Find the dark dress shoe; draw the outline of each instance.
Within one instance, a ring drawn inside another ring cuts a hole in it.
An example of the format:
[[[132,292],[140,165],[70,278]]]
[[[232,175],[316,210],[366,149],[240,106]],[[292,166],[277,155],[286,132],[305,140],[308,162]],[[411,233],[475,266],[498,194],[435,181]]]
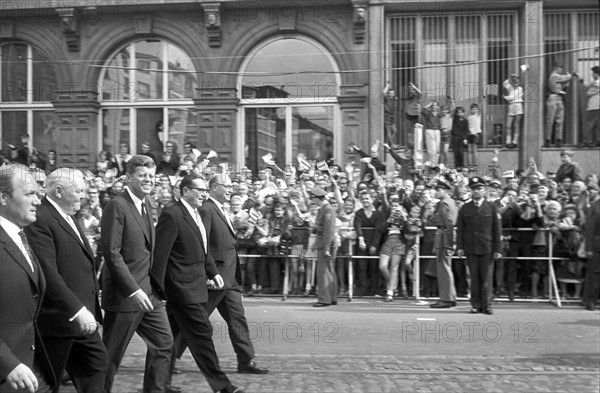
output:
[[[179,367],[174,366],[171,370],[171,374],[180,374],[182,373],[181,369],[177,368]]]
[[[230,385],[225,388],[222,389],[218,392],[223,393],[245,393],[245,391],[243,388],[239,388],[234,385]]]
[[[493,311],[491,307],[489,307],[485,309],[484,308],[483,312],[488,315],[493,315]]]
[[[312,305],[314,306],[312,307],[327,307],[331,305],[332,304],[320,303],[316,303]]]
[[[483,311],[480,309],[471,308],[470,313],[473,314],[480,313]]]
[[[442,301],[438,301],[437,303],[431,304],[430,305],[431,308],[451,308],[452,306],[451,302]]]
[[[336,301],[332,301],[331,305],[332,303],[332,305],[336,305],[339,303]]]
[[[168,384],[166,387],[166,392],[169,393],[181,393],[182,391],[182,389],[178,387]]]
[[[262,369],[256,366],[255,362],[251,361],[245,364],[239,364],[238,367],[238,373],[260,374],[265,374],[269,372],[269,370],[267,369]]]
[[[455,307],[457,306],[457,302],[456,301],[452,301],[450,302],[451,306],[451,307]]]

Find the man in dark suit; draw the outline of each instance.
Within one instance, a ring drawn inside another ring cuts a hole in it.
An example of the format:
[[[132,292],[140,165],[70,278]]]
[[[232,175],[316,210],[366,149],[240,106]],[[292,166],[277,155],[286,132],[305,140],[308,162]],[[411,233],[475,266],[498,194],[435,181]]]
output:
[[[218,359],[212,339],[212,326],[204,305],[208,300],[206,276],[214,281],[217,289],[224,287],[223,279],[219,273],[212,258],[207,255],[208,240],[206,230],[197,210],[201,205],[208,190],[206,182],[198,175],[187,175],[180,184],[181,198],[176,204],[164,209],[158,221],[156,232],[157,239],[154,254],[153,274],[164,288],[168,301],[167,306],[184,338],[199,368],[214,391],[240,393],[244,391],[232,385],[224,372],[220,369]]]
[[[81,199],[85,197],[85,178],[79,170],[68,168],[60,168],[51,173],[46,180],[46,196],[38,209],[36,221],[24,229],[27,237],[42,267],[47,283],[47,294],[38,320],[38,324],[55,373],[56,380],[60,380],[66,368],[78,392],[103,393],[107,357],[105,347],[97,330],[97,322],[103,321],[98,296],[99,290],[96,279],[95,256],[82,230],[72,216],[81,208]]]
[[[440,300],[429,306],[433,308],[448,308],[456,306],[456,292],[452,270],[452,257],[454,244],[454,226],[457,216],[458,210],[454,201],[448,194],[452,187],[444,180],[437,180],[434,188],[436,193],[436,197],[439,201],[434,214],[434,224],[437,228],[435,233],[436,238],[434,242],[436,249],[436,269],[438,289]]]
[[[214,259],[218,270],[224,281],[224,288],[218,289],[209,287],[209,298],[205,306],[209,316],[216,308],[226,322],[238,363],[238,372],[245,373],[264,374],[269,370],[259,368],[252,360],[255,356],[254,349],[250,337],[247,321],[244,315],[244,308],[242,303],[241,270],[236,247],[237,243],[235,229],[223,207],[224,202],[228,202],[233,191],[231,179],[226,174],[216,174],[211,177],[209,181],[210,196],[203,204],[199,210],[208,235],[209,242],[208,249],[210,257]]]
[[[600,199],[596,199],[586,211],[586,219],[584,232],[586,253],[588,258],[583,300],[583,304],[589,311],[595,311],[598,302],[598,298],[600,294]]]
[[[490,202],[484,199],[485,192],[485,182],[479,177],[474,177],[469,180],[469,186],[472,192],[472,200],[461,207],[456,223],[457,229],[457,253],[459,257],[466,256],[471,278],[471,294],[470,299],[472,307],[471,313],[483,312],[489,315],[493,314],[490,304],[493,294],[493,283],[494,259],[501,259],[501,218],[496,206]]]
[[[43,299],[46,285],[40,266],[30,247],[22,228],[36,221],[36,210],[40,203],[36,193],[38,188],[35,180],[29,173],[27,168],[20,165],[6,165],[0,168],[0,338],[0,393],[17,391],[36,392],[50,392],[49,384],[54,386],[55,382],[46,352],[42,344],[37,323],[37,319]]]
[[[111,391],[114,378],[127,347],[134,333],[137,332],[148,346],[143,386],[143,392],[164,392],[167,388],[171,351],[173,340],[164,303],[164,292],[151,273],[155,235],[154,227],[149,214],[151,199],[147,196],[152,192],[156,167],[152,159],[142,155],[135,155],[129,160],[126,171],[127,181],[127,189],[120,195],[112,199],[105,207],[101,223],[101,247],[105,260],[102,275],[102,306],[105,311],[103,340],[108,353],[108,363],[105,388],[107,392]]]

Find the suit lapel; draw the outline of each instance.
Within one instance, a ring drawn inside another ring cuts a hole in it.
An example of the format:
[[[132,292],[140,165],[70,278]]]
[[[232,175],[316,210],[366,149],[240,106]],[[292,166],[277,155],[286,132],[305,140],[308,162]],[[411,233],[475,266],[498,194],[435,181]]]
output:
[[[220,217],[224,222],[230,233],[231,233],[234,238],[236,237],[236,235],[233,229],[226,218],[223,214],[221,210],[216,204],[214,201],[210,200],[213,204],[214,208],[217,212]]]
[[[181,201],[178,202],[180,208],[181,208],[184,220],[185,221],[187,222],[194,232],[200,241],[202,248],[204,251],[204,253],[206,253],[206,249],[204,247],[205,239],[203,239],[199,228],[196,222],[193,217],[191,217],[187,208],[183,205]]]
[[[18,246],[10,237],[2,227],[0,227],[0,242],[3,244],[5,252],[12,257],[19,266],[24,269],[28,276],[38,289],[40,289],[41,278],[43,275],[40,269],[40,266],[35,257],[33,258],[32,263],[35,269],[37,269],[38,274],[36,275],[40,278],[36,278],[25,256]]]
[[[152,243],[152,236],[149,230],[150,230],[147,224],[145,223],[143,218],[134,203],[130,195],[129,196],[129,191],[124,191],[122,195],[127,202],[133,216],[140,227],[146,238],[151,245]]]
[[[90,258],[93,263],[94,259],[93,252],[86,238],[76,220],[73,220],[77,229],[79,233],[79,236],[75,233],[73,229],[60,214],[54,206],[45,198],[44,198],[42,202],[49,210],[55,219],[62,228],[72,237],[77,241],[79,245],[83,248]]]

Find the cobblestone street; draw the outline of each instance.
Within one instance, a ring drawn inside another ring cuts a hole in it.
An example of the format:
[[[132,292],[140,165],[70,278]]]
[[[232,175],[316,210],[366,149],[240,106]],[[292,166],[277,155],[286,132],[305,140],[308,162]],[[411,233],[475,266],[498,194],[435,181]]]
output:
[[[378,299],[357,299],[349,303],[343,301],[337,306],[317,310],[311,307],[313,299],[293,298],[281,303],[280,298],[245,298],[246,312],[257,355],[256,362],[272,371],[266,375],[237,374],[235,355],[229,342],[226,326],[219,315],[213,315],[214,339],[222,366],[234,384],[245,387],[248,392],[435,392],[439,391],[456,392],[597,392],[600,387],[600,357],[599,352],[600,314],[569,305],[561,309],[546,303],[528,304],[496,304],[494,316],[468,314],[468,303],[460,302],[458,307],[443,311],[430,309],[425,302],[405,300],[385,303]],[[137,336],[129,347],[115,383],[115,393],[136,393],[141,391],[145,345]],[[187,351],[177,365],[183,373],[174,377],[173,384],[186,392],[210,392],[209,387]],[[75,391],[70,387],[62,391],[69,393]]]

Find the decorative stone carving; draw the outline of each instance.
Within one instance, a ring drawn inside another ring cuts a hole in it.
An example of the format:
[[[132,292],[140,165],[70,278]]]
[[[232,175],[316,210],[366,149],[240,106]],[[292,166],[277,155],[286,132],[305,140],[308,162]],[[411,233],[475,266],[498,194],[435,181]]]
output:
[[[354,40],[355,44],[364,44],[365,37],[366,33],[366,20],[367,22],[366,6],[363,4],[354,4],[353,7],[354,11],[353,14]]]
[[[205,16],[204,20],[207,32],[208,40],[210,47],[220,47],[222,42],[221,18],[220,3],[203,3],[202,6]]]
[[[4,19],[0,25],[0,39],[9,38],[14,38],[15,26],[14,21],[10,19]]]
[[[135,23],[136,29],[136,33],[141,34],[152,34],[153,20],[151,15],[143,15],[138,18]]]
[[[72,52],[78,52],[80,47],[80,36],[78,23],[75,8],[71,7],[59,7],[55,9],[61,19],[62,31],[65,38],[68,50]]]

